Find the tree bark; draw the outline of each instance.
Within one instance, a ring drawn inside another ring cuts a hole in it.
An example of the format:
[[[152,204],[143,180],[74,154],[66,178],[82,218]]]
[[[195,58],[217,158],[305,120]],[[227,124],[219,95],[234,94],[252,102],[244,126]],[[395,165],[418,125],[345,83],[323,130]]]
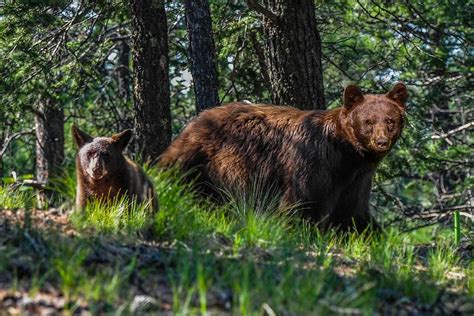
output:
[[[120,98],[120,106],[116,107],[117,115],[118,113],[117,126],[117,130],[122,131],[126,129],[133,128],[134,122],[133,113],[130,113],[129,108],[132,99],[130,65],[130,53],[131,55],[130,47],[126,40],[124,40],[117,44],[117,52],[118,56],[114,73],[117,84],[117,91]],[[133,139],[133,144],[129,144],[128,148],[132,149],[136,147],[136,143]]]
[[[3,107],[0,112],[0,120],[2,123],[0,126],[0,185],[3,185],[4,172],[3,169],[3,157],[2,152],[3,152],[6,135],[6,118],[3,109]]]
[[[266,70],[271,86],[272,100],[275,104],[288,104],[306,110],[325,108],[321,55],[321,41],[316,22],[314,0],[300,0],[296,1],[284,0],[264,0],[262,6],[255,0],[248,0],[249,7],[261,14],[264,37],[264,50]]]
[[[166,15],[164,1],[156,0],[131,0],[132,16],[132,31],[134,82],[134,105],[136,120],[136,136],[139,153],[144,161],[154,160],[167,148],[171,140],[171,124],[170,97],[168,67],[169,60],[168,55],[168,35]]]
[[[215,61],[216,59],[215,47],[212,32],[212,22],[209,4],[208,0],[185,0],[186,23],[189,41],[189,54],[191,65],[191,71],[193,78],[194,88],[196,99],[196,113],[219,104],[218,91],[218,80]]]
[[[3,169],[3,155],[0,155],[0,185],[4,184],[3,183],[4,174]],[[0,148],[3,149],[4,143],[4,141],[3,132],[1,136],[0,134]]]
[[[131,97],[130,84],[130,69],[129,65],[130,55],[130,48],[125,39],[119,43],[117,48],[118,52],[118,56],[116,68],[116,77],[117,83],[118,93],[120,97],[124,102],[128,101]]]
[[[60,176],[61,172],[61,167],[64,161],[64,112],[62,108],[54,104],[51,99],[48,99],[39,101],[37,110],[35,111],[36,157],[36,179],[38,183],[46,184],[54,177]],[[47,197],[44,192],[40,192],[38,196],[39,208],[44,207]]]

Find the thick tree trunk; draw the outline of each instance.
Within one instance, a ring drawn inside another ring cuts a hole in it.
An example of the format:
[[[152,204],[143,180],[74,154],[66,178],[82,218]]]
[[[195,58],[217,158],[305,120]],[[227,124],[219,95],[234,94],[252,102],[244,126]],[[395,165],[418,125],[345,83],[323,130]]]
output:
[[[167,147],[171,140],[171,126],[170,97],[168,67],[168,39],[166,14],[163,0],[131,0],[132,14],[132,34],[134,73],[134,105],[136,117],[136,136],[139,149],[139,153],[144,161],[152,160],[159,156]]]
[[[218,81],[215,61],[216,57],[215,48],[212,32],[212,22],[209,4],[208,0],[185,0],[186,22],[189,41],[189,53],[195,93],[196,97],[196,111],[199,112],[205,109],[219,104],[218,91]]]
[[[46,184],[53,178],[59,176],[61,172],[61,167],[64,161],[64,112],[62,108],[53,104],[53,100],[43,100],[38,103],[38,108],[35,115],[36,152],[36,179],[39,183]],[[47,197],[43,191],[38,195],[39,201],[39,207],[42,208],[45,204]]]
[[[285,0],[265,0],[261,6],[256,0],[248,0],[249,7],[254,9],[261,14],[265,41],[264,46],[266,69],[272,91],[272,101],[277,104],[288,104],[304,110],[325,108],[324,92],[321,57],[321,40],[316,24],[314,0],[299,0],[295,1]]]

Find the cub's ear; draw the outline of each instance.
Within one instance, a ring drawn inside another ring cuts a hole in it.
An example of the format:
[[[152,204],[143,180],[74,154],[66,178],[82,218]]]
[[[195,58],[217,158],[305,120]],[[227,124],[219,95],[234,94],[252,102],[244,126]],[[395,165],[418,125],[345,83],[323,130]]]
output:
[[[93,141],[93,137],[81,130],[75,125],[74,126],[73,124],[71,129],[74,141],[78,148],[82,148],[85,144]]]
[[[355,85],[349,85],[345,88],[343,96],[344,107],[347,109],[351,109],[356,105],[363,102],[364,98],[363,94],[359,87]]]
[[[396,102],[402,106],[403,107],[404,107],[408,97],[408,94],[406,86],[401,82],[398,82],[386,95],[386,97]]]
[[[116,145],[120,150],[124,150],[133,135],[133,133],[131,129],[128,129],[114,135],[111,137]]]

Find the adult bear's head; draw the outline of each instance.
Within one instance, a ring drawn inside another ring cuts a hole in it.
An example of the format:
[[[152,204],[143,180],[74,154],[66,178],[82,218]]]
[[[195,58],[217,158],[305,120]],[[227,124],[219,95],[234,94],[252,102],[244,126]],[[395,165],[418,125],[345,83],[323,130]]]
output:
[[[399,137],[403,127],[407,99],[408,95],[406,87],[403,83],[397,83],[387,94],[363,94],[361,90],[355,85],[351,85],[347,86],[344,92],[344,103],[341,114],[342,116],[342,128],[349,142],[353,144],[356,149],[361,152],[368,152],[380,157],[385,155],[393,146]]]

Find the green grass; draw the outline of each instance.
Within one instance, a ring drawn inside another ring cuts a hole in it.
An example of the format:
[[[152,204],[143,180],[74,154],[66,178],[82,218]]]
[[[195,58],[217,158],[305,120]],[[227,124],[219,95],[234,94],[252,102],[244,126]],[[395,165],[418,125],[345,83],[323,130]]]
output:
[[[448,279],[447,271],[454,271],[455,267],[459,266],[459,262],[460,260],[456,254],[455,247],[452,246],[445,243],[438,245],[429,251],[428,256],[428,270],[432,279],[442,284],[446,283]]]
[[[227,193],[231,201],[222,207],[197,199],[190,184],[183,184],[181,176],[174,171],[160,172],[150,170],[159,195],[160,211],[152,217],[143,206],[120,199],[108,204],[98,202],[90,204],[83,213],[75,212],[70,221],[80,235],[74,238],[64,236],[59,232],[42,233],[38,230],[19,227],[14,234],[1,236],[0,271],[17,271],[9,282],[13,285],[37,292],[47,284],[54,284],[68,301],[75,302],[86,301],[94,312],[126,311],[135,296],[145,291],[178,315],[201,314],[226,309],[232,313],[246,315],[277,314],[316,315],[353,313],[369,315],[381,311],[389,312],[390,302],[405,299],[419,306],[432,306],[449,289],[454,289],[460,298],[467,298],[474,293],[473,277],[474,265],[461,259],[452,245],[452,234],[437,230],[437,234],[432,236],[433,228],[402,234],[395,227],[382,236],[348,234],[341,236],[331,232],[322,234],[311,225],[292,215],[290,210],[279,209],[276,197],[256,189],[249,192]],[[8,208],[25,207],[27,199],[21,192],[12,192],[2,189],[0,199],[8,201]],[[156,245],[146,249],[141,239],[144,228],[148,231],[148,238]],[[20,267],[29,267],[26,279]],[[72,312],[79,307],[71,303],[68,308]],[[450,272],[459,276],[450,278]],[[11,259],[20,257],[20,262]]]
[[[54,239],[49,237],[41,240],[46,246],[46,254],[40,255],[26,252],[30,259],[22,258],[25,254],[25,248],[28,249],[28,245],[22,244],[23,254],[19,251],[11,253],[20,257],[18,260],[7,259],[2,256],[0,266],[3,271],[13,271],[12,280],[18,290],[25,288],[29,290],[30,295],[34,295],[52,283],[56,286],[67,303],[65,307],[66,311],[73,313],[77,310],[79,299],[87,301],[91,311],[111,311],[115,309],[109,303],[120,302],[119,298],[128,284],[128,278],[135,266],[134,258],[130,258],[128,264],[124,265],[111,263],[106,266],[90,266],[87,262],[94,250],[94,245],[87,240],[76,240],[64,239],[54,234]],[[28,281],[24,279],[24,271],[20,272],[26,265],[33,271]],[[34,236],[35,241],[39,241],[40,236]]]
[[[14,189],[5,186],[0,186],[0,210],[14,210],[22,208],[31,208],[35,206],[35,196],[34,192],[31,188],[21,187]]]
[[[120,234],[130,234],[142,231],[150,226],[149,207],[148,203],[139,204],[134,201],[129,201],[128,196],[122,196],[106,202],[101,200],[95,200],[88,204],[83,212],[75,211],[71,217],[71,221],[77,228],[92,228],[100,232]]]
[[[48,186],[51,191],[54,192],[52,199],[54,204],[58,204],[63,203],[70,207],[74,204],[76,193],[76,183],[75,166],[72,164],[67,164],[62,172],[62,176],[50,179]]]

